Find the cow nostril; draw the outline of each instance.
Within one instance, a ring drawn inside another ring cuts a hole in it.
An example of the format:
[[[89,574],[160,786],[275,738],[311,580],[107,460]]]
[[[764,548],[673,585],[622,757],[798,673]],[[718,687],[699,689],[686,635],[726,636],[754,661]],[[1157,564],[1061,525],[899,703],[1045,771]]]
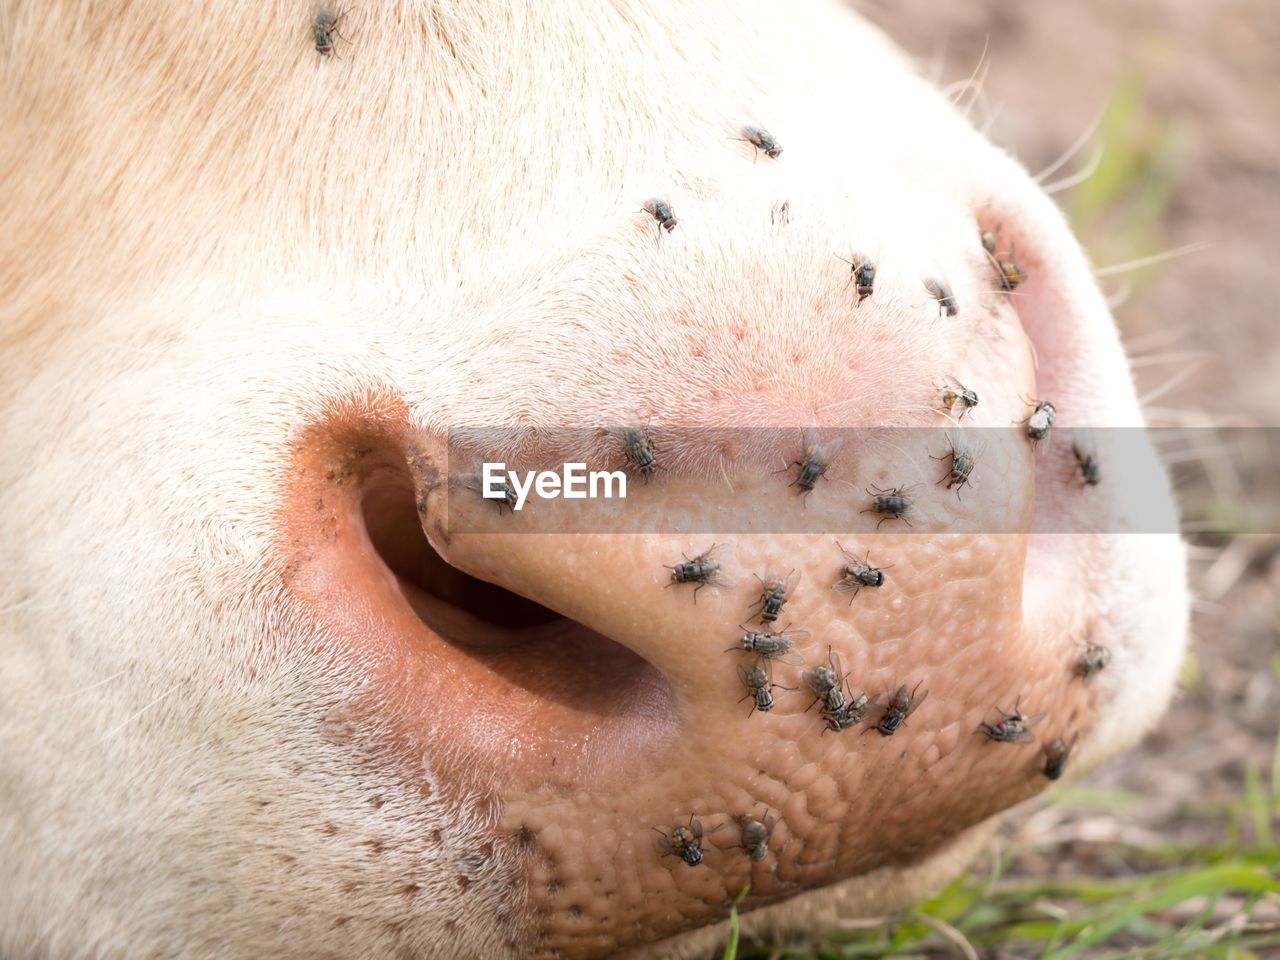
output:
[[[372,545],[387,567],[402,583],[486,623],[508,628],[534,627],[565,620],[561,615],[525,597],[471,576],[451,565],[434,550],[422,532],[408,475],[387,467],[371,475],[366,483],[361,505],[365,528]]]
[[[644,717],[646,729],[659,729],[663,718],[672,716],[672,691],[663,674],[639,653],[525,596],[470,575],[447,562],[427,541],[416,506],[412,478],[407,468],[388,460],[362,474],[356,519],[366,539],[365,551],[380,571],[381,582],[393,581],[397,597],[391,600],[403,615],[414,615],[426,629],[401,628],[399,640],[407,660],[431,664],[424,674],[436,678],[450,676],[449,692],[475,704],[502,704],[521,724],[519,732],[527,748],[539,743],[538,730],[557,731],[557,736],[615,734],[632,736],[636,718]],[[485,720],[492,732],[499,721],[490,716]],[[433,699],[419,690],[424,703]]]

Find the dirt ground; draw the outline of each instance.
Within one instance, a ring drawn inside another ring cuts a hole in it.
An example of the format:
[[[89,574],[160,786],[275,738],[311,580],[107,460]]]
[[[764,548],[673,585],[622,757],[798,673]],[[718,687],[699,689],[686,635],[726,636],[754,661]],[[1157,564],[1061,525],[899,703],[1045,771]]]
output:
[[[1280,84],[1280,4],[1272,0],[1074,0],[1070,3],[1014,3],[998,0],[943,4],[928,0],[865,0],[854,5],[917,58],[922,73],[945,84],[962,83],[977,71],[984,81],[970,116],[1035,173],[1053,162],[1126,90],[1139,90],[1136,111],[1104,141],[1103,166],[1127,151],[1141,158],[1132,183],[1077,228],[1098,267],[1200,242],[1205,248],[1135,274],[1106,276],[1106,291],[1128,298],[1115,309],[1153,425],[1188,428],[1175,477],[1192,527],[1240,499],[1280,503],[1275,443],[1251,442],[1280,424],[1280,348],[1275,305],[1280,254],[1280,132],[1275,103]],[[1126,837],[1142,845],[1220,843],[1228,826],[1222,810],[1241,795],[1250,765],[1269,776],[1280,711],[1280,527],[1264,525],[1258,535],[1193,536],[1194,638],[1183,689],[1171,710],[1144,745],[1090,778],[1090,784],[1137,793],[1142,801],[1104,814],[1060,808],[1023,810],[1011,820],[1013,834],[1033,826],[1061,839],[1051,869],[1097,869],[1107,838]],[[1090,145],[1053,176],[1062,177],[1089,164]],[[1057,195],[1066,210],[1078,210],[1077,187]],[[1225,435],[1239,445],[1229,455],[1212,450]],[[1126,218],[1146,224],[1141,231],[1127,230]],[[963,104],[975,91],[956,90]]]

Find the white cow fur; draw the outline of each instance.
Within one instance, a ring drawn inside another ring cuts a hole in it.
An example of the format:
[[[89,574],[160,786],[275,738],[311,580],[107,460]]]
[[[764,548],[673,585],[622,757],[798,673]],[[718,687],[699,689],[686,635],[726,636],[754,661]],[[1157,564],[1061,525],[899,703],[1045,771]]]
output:
[[[323,666],[297,654],[314,640],[265,574],[273,490],[291,439],[324,399],[390,383],[410,397],[419,423],[448,423],[459,414],[500,415],[513,393],[535,408],[555,391],[574,409],[572,370],[543,380],[536,365],[508,391],[469,392],[457,359],[505,349],[520,315],[557,316],[538,301],[539,279],[594,248],[602,257],[648,257],[653,225],[637,233],[636,207],[647,195],[671,194],[693,232],[700,212],[744,189],[770,191],[822,215],[822,196],[858,196],[861,183],[928,183],[918,191],[868,191],[864,233],[911,238],[927,227],[962,229],[974,172],[1018,169],[967,129],[877,32],[833,5],[694,1],[648,6],[624,2],[364,2],[350,9],[334,59],[316,55],[307,3],[234,1],[193,4],[147,0],[111,5],[6,0],[0,18],[3,65],[0,232],[0,479],[4,566],[0,580],[0,957],[515,956],[523,938],[503,853],[478,859],[468,844],[495,813],[481,804],[418,798],[320,735],[337,692],[322,688]],[[1104,595],[1133,642],[1106,682],[1131,693],[1132,712],[1107,717],[1095,740],[1117,751],[1148,727],[1167,698],[1185,624],[1179,548],[1152,540],[1117,545]],[[726,118],[766,118],[787,149],[785,166],[726,165]],[[753,914],[751,925],[779,927],[856,886]],[[750,241],[701,237],[709,270],[730,271]],[[557,361],[535,324],[519,327],[519,343],[550,372]],[[949,145],[931,154],[894,149],[929,137]],[[664,947],[664,956],[701,947],[715,932]],[[400,889],[419,885],[411,909]]]

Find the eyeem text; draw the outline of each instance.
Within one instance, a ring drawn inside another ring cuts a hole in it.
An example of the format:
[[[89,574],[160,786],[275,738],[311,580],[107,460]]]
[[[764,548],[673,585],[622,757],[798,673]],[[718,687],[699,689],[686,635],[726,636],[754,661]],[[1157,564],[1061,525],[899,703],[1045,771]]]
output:
[[[514,511],[521,511],[531,491],[542,499],[606,499],[626,497],[627,477],[623,471],[587,471],[585,463],[565,463],[560,471],[507,471],[505,463],[483,463],[482,483],[483,498],[510,501],[510,493],[514,491],[515,501],[511,506]]]

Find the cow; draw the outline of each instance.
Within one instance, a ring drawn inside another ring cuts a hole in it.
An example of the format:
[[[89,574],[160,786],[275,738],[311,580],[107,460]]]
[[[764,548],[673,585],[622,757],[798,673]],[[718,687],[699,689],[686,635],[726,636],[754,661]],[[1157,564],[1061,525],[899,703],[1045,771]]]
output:
[[[1039,716],[1033,735],[1072,743],[1068,780],[1135,744],[1168,703],[1187,632],[1187,589],[1172,497],[1151,447],[1113,319],[1062,214],[1018,162],[986,141],[881,33],[840,3],[370,1],[341,8],[302,3],[6,0],[0,13],[4,66],[0,292],[3,575],[0,604],[0,957],[540,958],[701,956],[721,939],[735,898],[748,935],[786,935],[903,906],[955,875],[982,846],[998,813],[1049,786],[1039,749],[974,735],[999,704]],[[630,527],[615,526],[616,503],[485,502],[473,453],[490,441],[513,464],[585,462],[625,476]],[[789,585],[776,620],[807,664],[840,663],[840,704],[815,711],[800,668],[734,648],[770,570]],[[1063,431],[1093,430],[1101,482],[1082,486]],[[962,489],[937,485],[947,445],[975,452]],[[834,591],[850,555],[883,575],[869,590]],[[1084,683],[1074,667],[1087,644],[1109,650],[1107,667]],[[739,701],[754,664],[764,672],[772,709]],[[1057,419],[1044,439],[1025,434],[1047,401]],[[706,555],[692,581],[672,573]]]

